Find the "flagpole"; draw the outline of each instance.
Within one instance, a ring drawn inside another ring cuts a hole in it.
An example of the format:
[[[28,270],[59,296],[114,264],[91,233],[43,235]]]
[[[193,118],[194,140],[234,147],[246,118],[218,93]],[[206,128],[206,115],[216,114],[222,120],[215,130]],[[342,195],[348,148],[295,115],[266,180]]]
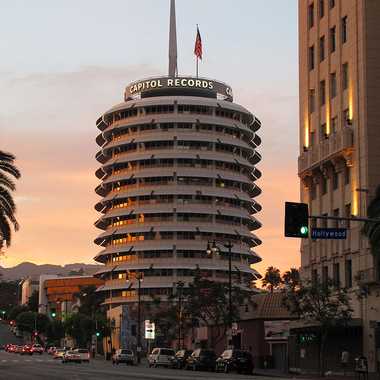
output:
[[[198,59],[199,59],[197,55],[196,60],[196,76],[198,79],[198,72],[199,74],[198,69]]]

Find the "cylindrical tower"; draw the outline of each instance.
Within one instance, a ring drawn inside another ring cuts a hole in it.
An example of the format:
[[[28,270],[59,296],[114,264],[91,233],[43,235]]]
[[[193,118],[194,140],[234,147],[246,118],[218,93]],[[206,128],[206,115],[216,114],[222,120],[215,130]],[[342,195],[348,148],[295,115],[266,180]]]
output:
[[[95,192],[103,198],[94,206],[102,215],[95,225],[103,231],[94,242],[104,248],[94,259],[106,265],[98,274],[104,274],[107,283],[101,290],[105,291],[107,304],[114,306],[137,301],[136,290],[126,280],[127,273],[131,276],[138,272],[145,276],[141,286],[142,297],[148,300],[155,296],[163,298],[171,294],[173,283],[180,280],[186,283],[192,281],[195,271],[199,270],[204,275],[215,281],[228,281],[228,254],[224,252],[209,257],[206,252],[207,242],[215,240],[233,242],[232,259],[233,281],[243,284],[259,275],[251,266],[262,259],[252,250],[262,242],[252,233],[261,226],[254,215],[262,208],[252,199],[261,193],[255,182],[262,174],[255,166],[262,159],[256,148],[261,142],[256,132],[260,127],[260,121],[249,111],[233,102],[231,88],[223,83],[203,78],[179,77],[159,77],[132,83],[126,89],[124,102],[112,108],[97,120],[97,127],[101,131],[96,140],[101,148],[96,157],[101,166],[95,174],[101,181]]]

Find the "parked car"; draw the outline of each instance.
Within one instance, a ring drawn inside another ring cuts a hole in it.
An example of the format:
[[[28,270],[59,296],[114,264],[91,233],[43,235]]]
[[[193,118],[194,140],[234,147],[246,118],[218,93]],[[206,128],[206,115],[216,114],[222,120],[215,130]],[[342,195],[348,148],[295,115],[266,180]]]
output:
[[[62,359],[62,358],[64,355],[66,351],[65,349],[56,349],[56,350],[53,355],[53,358],[56,359]]]
[[[212,350],[200,349],[196,349],[187,359],[185,368],[195,370],[207,370],[214,371],[215,367],[216,359],[216,353]]]
[[[44,351],[43,347],[39,344],[33,344],[32,347],[32,351],[33,353],[37,353],[41,355],[42,355]]]
[[[148,358],[149,366],[150,367],[167,366],[169,366],[175,355],[175,351],[173,349],[167,348],[154,348]]]
[[[192,351],[190,350],[184,350],[186,349],[177,351],[175,355],[171,361],[171,366],[172,368],[181,369],[185,367],[186,361],[188,357],[192,354]]]
[[[134,355],[132,350],[126,349],[118,349],[112,357],[112,363],[115,364],[124,363],[133,365],[134,363]]]
[[[73,350],[68,350],[70,351],[66,351],[62,356],[62,363],[75,362],[80,363],[82,362],[81,355],[77,352]]]
[[[79,348],[72,350],[72,351],[80,356],[81,362],[85,362],[89,363],[90,361],[90,353],[88,349],[84,349]]]
[[[21,350],[20,354],[23,355],[27,354],[32,355],[33,353],[32,345],[24,345],[22,348],[22,352]]]
[[[252,374],[254,366],[252,356],[250,352],[241,350],[234,350],[230,349],[224,351],[220,357],[216,360],[216,364],[215,369],[217,372],[222,371],[226,373],[233,371],[240,373]]]

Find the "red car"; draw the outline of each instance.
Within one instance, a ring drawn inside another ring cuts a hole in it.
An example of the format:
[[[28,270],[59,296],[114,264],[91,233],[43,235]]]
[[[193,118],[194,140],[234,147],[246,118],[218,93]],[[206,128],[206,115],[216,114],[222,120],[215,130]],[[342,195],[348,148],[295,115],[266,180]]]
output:
[[[32,346],[30,345],[24,345],[22,348],[21,352],[19,353],[22,355],[28,354],[31,355],[33,354]]]

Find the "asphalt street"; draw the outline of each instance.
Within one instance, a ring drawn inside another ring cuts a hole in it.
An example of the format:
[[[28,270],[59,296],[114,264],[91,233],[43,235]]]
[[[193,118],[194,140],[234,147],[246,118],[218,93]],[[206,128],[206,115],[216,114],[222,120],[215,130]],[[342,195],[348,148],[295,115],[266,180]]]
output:
[[[233,379],[247,380],[258,379],[269,380],[269,377],[249,376],[234,374],[213,373],[207,372],[193,372],[182,370],[175,370],[164,368],[150,368],[145,364],[139,366],[113,365],[109,362],[102,360],[92,360],[89,364],[85,363],[79,364],[75,363],[63,364],[59,360],[55,360],[50,356],[45,353],[43,355],[23,356],[17,354],[0,351],[0,380],[35,380],[39,379],[44,380],[80,380],[84,379],[99,380],[128,379],[151,380],[155,379],[164,380],[187,380],[202,379],[206,380]]]

